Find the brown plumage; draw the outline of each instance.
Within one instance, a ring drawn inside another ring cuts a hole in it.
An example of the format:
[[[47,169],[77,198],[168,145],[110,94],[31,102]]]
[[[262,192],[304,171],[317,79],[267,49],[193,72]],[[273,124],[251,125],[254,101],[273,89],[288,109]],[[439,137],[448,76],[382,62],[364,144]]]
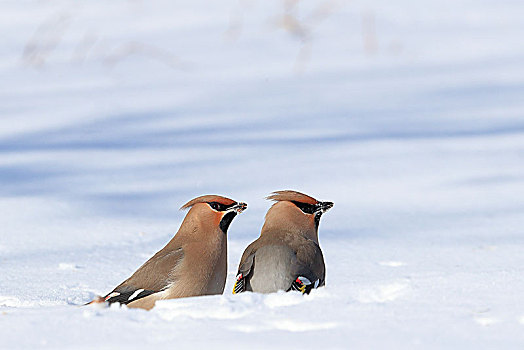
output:
[[[299,192],[291,190],[285,190],[283,191],[275,191],[270,195],[265,198],[276,202],[281,201],[297,201],[310,204],[316,204],[319,202],[314,198]]]
[[[208,195],[194,198],[180,208],[189,210],[178,231],[171,241],[138,269],[134,274],[119,285],[102,299],[106,302],[111,303],[117,302],[135,308],[151,309],[157,300],[216,294],[222,294],[225,284],[227,272],[227,230],[233,218],[247,208],[246,203],[238,203],[228,198],[216,195]]]
[[[321,215],[333,206],[333,202],[321,202],[312,197],[296,191],[275,191],[267,199],[276,201],[267,212],[264,224],[261,231],[260,237],[249,245],[244,252],[240,262],[233,293],[239,293],[245,291],[268,293],[280,290],[288,291],[295,289],[307,294],[313,288],[325,285],[325,268],[323,255],[318,242],[318,227]]]

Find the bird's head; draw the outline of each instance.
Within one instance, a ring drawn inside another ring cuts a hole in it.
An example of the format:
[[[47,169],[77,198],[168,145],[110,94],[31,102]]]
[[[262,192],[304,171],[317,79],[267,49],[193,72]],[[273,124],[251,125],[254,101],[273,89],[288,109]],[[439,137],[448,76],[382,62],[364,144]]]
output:
[[[266,198],[276,202],[269,210],[266,215],[266,224],[271,225],[273,221],[278,225],[289,226],[294,227],[299,230],[304,232],[313,230],[316,236],[321,216],[326,212],[333,207],[334,203],[327,201],[319,201],[312,197],[296,191],[288,190],[276,191]]]
[[[203,224],[211,225],[220,229],[226,235],[230,224],[237,214],[241,213],[247,208],[247,204],[243,202],[237,202],[229,198],[218,195],[205,195],[193,199],[181,207],[180,210],[189,209],[190,210],[186,217],[195,216]]]

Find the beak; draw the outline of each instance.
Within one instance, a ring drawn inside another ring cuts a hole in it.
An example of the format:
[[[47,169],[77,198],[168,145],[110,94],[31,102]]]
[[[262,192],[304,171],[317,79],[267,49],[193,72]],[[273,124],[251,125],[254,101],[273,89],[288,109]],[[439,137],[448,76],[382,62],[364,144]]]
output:
[[[242,213],[246,208],[247,210],[247,203],[241,202],[238,203],[228,208],[227,212],[233,211],[237,213],[238,214]]]
[[[325,201],[327,202],[318,202],[316,205],[316,212],[320,212],[324,213],[326,212],[334,206],[334,204],[333,202],[329,202]]]

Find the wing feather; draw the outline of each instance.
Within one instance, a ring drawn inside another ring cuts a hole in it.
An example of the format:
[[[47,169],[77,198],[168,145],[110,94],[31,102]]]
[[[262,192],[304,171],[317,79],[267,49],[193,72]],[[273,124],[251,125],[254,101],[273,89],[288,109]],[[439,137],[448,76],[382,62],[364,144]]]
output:
[[[110,293],[104,297],[105,301],[112,303],[117,302],[123,304],[127,304],[131,302],[162,291],[168,288],[171,284],[176,283],[176,278],[173,272],[183,259],[184,253],[182,247],[175,250],[166,251],[162,250],[157,253],[139,268],[134,274],[119,285]]]

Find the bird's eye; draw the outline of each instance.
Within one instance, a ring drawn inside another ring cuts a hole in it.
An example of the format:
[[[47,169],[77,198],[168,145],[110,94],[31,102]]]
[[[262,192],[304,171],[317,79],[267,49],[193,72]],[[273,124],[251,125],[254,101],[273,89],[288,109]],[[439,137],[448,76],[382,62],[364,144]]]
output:
[[[292,203],[296,205],[301,211],[307,214],[313,214],[315,211],[315,206],[310,204],[298,202],[299,201],[292,201]]]
[[[220,204],[216,202],[212,202],[208,203],[211,207],[213,209],[219,211],[220,209]]]

